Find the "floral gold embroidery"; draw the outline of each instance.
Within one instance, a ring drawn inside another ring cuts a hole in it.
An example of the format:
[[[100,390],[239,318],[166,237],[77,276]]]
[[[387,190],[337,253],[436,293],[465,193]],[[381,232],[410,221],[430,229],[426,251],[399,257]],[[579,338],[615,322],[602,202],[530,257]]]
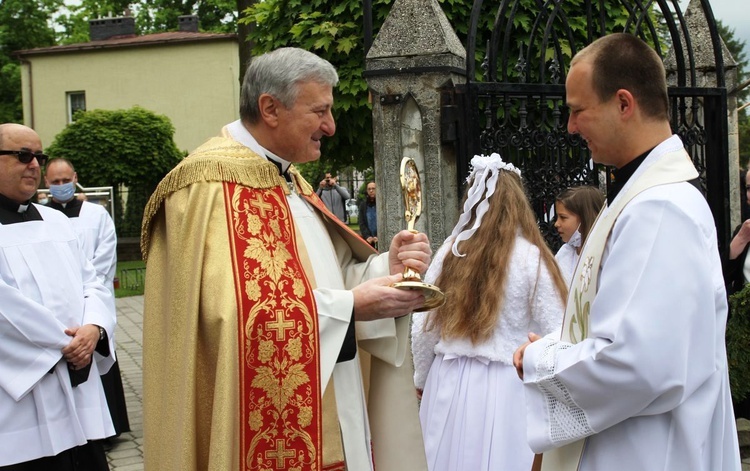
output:
[[[310,425],[312,418],[312,408],[307,406],[300,407],[300,412],[298,418],[298,422],[301,427],[306,427]]]
[[[594,260],[593,257],[587,257],[584,262],[582,269],[581,278],[581,287],[583,292],[588,291],[589,286],[591,279]]]
[[[267,236],[262,239],[252,239],[248,241],[248,246],[244,253],[245,257],[259,262],[262,270],[274,281],[278,281],[282,276],[287,263],[291,258],[291,256],[284,246],[279,246],[275,249],[269,249],[269,245],[272,245],[278,241],[273,238]]]
[[[295,279],[293,283],[293,289],[295,296],[300,297],[303,295],[306,289],[303,282],[299,279]]]
[[[236,264],[244,293],[242,330],[244,364],[241,379],[242,408],[247,427],[242,447],[246,470],[321,470],[320,386],[319,382],[318,329],[313,297],[301,265],[294,254],[294,231],[283,191],[253,189],[230,185],[231,213]]]
[[[571,319],[569,330],[569,335],[572,343],[577,343],[584,339],[588,336],[588,330],[590,307],[589,301],[582,302],[583,292],[579,292],[577,287],[574,292],[575,305],[575,313]]]
[[[262,423],[262,416],[260,410],[255,410],[250,412],[248,422],[249,427],[254,431],[260,430]]]
[[[254,278],[246,281],[245,284],[245,291],[248,298],[253,301],[257,301],[260,297],[261,292],[260,287],[257,281],[258,280]]]
[[[250,214],[247,219],[247,228],[249,233],[253,235],[257,235],[260,231],[262,226],[260,218],[256,215]]]
[[[271,341],[265,340],[261,340],[258,349],[258,359],[263,363],[268,363],[274,355],[276,348],[275,344]]]
[[[272,231],[276,237],[281,237],[281,231],[280,226],[277,220],[272,220],[269,224],[272,230]]]
[[[302,355],[302,346],[300,338],[293,338],[286,344],[285,348],[292,360],[296,361],[300,359]]]
[[[298,386],[309,382],[309,376],[302,370],[302,366],[298,364],[289,365],[284,362],[275,361],[272,366],[263,366],[256,369],[256,374],[252,382],[252,386],[264,390],[277,411],[281,412],[285,409],[290,398]]]
[[[574,288],[573,296],[575,303],[575,312],[571,318],[568,333],[572,342],[577,343],[586,338],[588,334],[590,307],[590,302],[583,300],[584,293],[588,291],[592,277],[592,273],[594,262],[594,258],[590,256],[583,259],[579,281],[580,291],[578,286]]]

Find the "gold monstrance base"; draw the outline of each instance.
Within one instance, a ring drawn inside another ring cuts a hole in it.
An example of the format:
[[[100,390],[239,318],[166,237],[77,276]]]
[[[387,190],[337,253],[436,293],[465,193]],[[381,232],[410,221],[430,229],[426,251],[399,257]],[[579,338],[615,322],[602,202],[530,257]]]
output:
[[[407,280],[392,284],[391,286],[400,289],[421,290],[425,298],[425,304],[420,308],[415,310],[415,312],[420,312],[432,310],[442,306],[445,302],[445,295],[437,286],[419,281]]]
[[[405,211],[404,215],[407,222],[407,230],[414,234],[418,233],[414,226],[422,211],[422,200],[421,183],[416,165],[413,159],[409,157],[402,157],[400,173],[400,180]],[[392,284],[391,286],[400,289],[421,290],[426,301],[423,306],[414,311],[418,312],[432,310],[441,306],[445,303],[445,294],[436,286],[422,281],[419,273],[406,266],[403,275],[403,281]]]

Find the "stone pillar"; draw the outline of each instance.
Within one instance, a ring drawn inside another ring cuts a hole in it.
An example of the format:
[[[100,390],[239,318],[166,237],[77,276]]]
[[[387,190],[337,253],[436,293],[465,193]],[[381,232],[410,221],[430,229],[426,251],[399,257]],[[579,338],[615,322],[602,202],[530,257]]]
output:
[[[452,145],[443,145],[441,141],[441,90],[465,81],[465,51],[436,0],[396,0],[367,56],[365,76],[372,96],[375,169],[375,178],[378,191],[378,233],[382,241],[389,241],[399,231],[406,228],[399,176],[401,159],[405,156],[413,158],[420,173],[423,194],[422,213],[416,224],[417,230],[427,233],[435,251],[449,234],[458,217],[456,158]],[[381,246],[381,250],[387,250],[387,246]]]
[[[711,37],[707,21],[700,0],[691,0],[684,15],[687,29],[688,29],[695,58],[696,83],[687,85],[697,87],[717,87],[716,68]],[[737,103],[737,92],[727,95],[728,156],[730,231],[741,222],[740,180],[739,157],[739,137]],[[722,52],[723,56],[725,85],[729,92],[735,89],[738,84],[738,65],[722,40]],[[674,50],[670,50],[665,60],[665,67],[667,71],[668,86],[677,86],[677,64]],[[683,56],[687,58],[687,52],[685,48]]]

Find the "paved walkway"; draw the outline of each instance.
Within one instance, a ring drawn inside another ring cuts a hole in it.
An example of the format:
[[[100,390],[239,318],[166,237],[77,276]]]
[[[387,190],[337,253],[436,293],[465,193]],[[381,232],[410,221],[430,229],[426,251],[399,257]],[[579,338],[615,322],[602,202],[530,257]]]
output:
[[[143,296],[128,297],[116,299],[118,327],[116,334],[117,354],[125,395],[131,432],[123,433],[117,438],[112,440],[112,447],[107,453],[109,463],[111,471],[143,471],[143,452],[142,385],[142,326]]]
[[[142,327],[143,295],[116,299],[118,322],[118,329],[116,339],[117,353],[127,405],[131,432],[124,433],[119,437],[112,440],[113,447],[107,452],[110,471],[144,471],[143,460],[143,428],[142,399],[143,395],[142,378]],[[750,458],[743,460],[742,471],[750,471]]]

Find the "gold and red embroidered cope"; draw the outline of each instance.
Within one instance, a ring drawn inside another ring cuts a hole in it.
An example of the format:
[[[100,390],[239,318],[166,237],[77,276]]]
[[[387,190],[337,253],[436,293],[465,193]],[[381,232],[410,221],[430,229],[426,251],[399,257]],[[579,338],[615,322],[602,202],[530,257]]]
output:
[[[224,191],[238,309],[240,411],[240,462],[244,470],[322,471],[322,398],[319,374],[320,370],[318,320],[312,289],[300,262],[292,216],[282,188],[254,189],[232,183],[224,183]]]

